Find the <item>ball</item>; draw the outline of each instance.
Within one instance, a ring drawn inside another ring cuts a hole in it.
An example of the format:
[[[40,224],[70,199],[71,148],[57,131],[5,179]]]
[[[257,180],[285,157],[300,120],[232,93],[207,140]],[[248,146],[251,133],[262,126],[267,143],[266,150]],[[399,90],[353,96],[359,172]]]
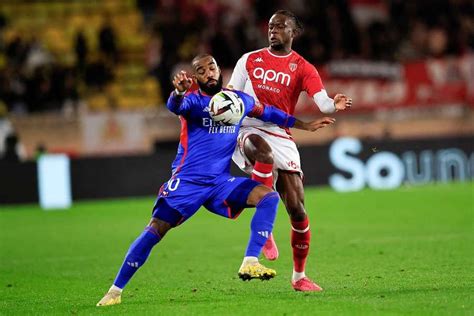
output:
[[[244,105],[242,99],[235,92],[227,90],[223,90],[216,94],[212,97],[209,106],[210,110],[209,112],[212,120],[220,125],[235,125],[239,123],[244,113]]]

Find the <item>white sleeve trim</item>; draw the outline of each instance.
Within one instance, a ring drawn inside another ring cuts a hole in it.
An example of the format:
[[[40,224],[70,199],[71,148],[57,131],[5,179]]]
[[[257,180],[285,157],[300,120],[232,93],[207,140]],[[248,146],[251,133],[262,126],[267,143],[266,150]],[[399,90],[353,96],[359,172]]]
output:
[[[228,88],[236,90],[240,90],[243,91],[245,86],[246,81],[248,77],[248,73],[246,67],[247,60],[250,53],[246,53],[239,59],[234,69],[231,77],[227,85]]]
[[[334,113],[336,110],[334,103],[334,100],[328,96],[326,91],[327,90],[323,89],[322,90],[314,94],[313,98],[321,112],[326,113]]]

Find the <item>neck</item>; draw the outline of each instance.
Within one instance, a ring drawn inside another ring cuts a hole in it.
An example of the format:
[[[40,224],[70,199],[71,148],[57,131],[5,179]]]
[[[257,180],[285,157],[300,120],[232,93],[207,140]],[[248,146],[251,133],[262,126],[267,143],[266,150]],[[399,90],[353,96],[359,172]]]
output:
[[[273,54],[280,56],[288,55],[292,50],[290,46],[286,46],[280,49],[276,49],[271,46],[269,46],[269,51]]]

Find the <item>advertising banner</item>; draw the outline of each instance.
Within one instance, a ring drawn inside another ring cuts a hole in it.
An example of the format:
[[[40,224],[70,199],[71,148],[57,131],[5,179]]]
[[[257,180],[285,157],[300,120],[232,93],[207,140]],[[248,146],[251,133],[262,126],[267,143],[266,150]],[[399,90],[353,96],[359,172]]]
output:
[[[118,112],[106,112],[85,114],[81,119],[81,127],[84,151],[89,154],[109,154],[138,151],[142,151],[145,147],[144,141],[145,139],[145,114],[138,112],[133,112],[122,111]]]
[[[404,107],[423,106],[461,105],[474,106],[474,54],[469,54],[463,57],[457,58],[429,59],[425,61],[402,64],[382,62],[358,61],[334,61],[318,70],[323,80],[326,89],[331,96],[337,93],[343,93],[352,97],[354,101],[353,111],[370,111],[380,109],[400,108]],[[317,113],[316,107],[313,100],[303,93],[297,104],[297,114],[312,114]]]
[[[474,136],[429,139],[397,140],[365,140],[348,137],[339,138],[326,145],[318,146],[304,146],[299,148],[304,176],[304,185],[329,185],[335,190],[341,192],[357,191],[366,188],[377,190],[388,190],[403,186],[409,186],[457,181],[474,181]],[[174,150],[162,150],[159,154],[143,156],[109,157],[96,157],[72,159],[70,165],[71,195],[74,200],[128,197],[129,196],[155,195],[160,185],[171,177],[170,166],[176,154]],[[37,164],[33,162],[13,164],[0,162],[0,203],[22,203],[38,201],[38,189]],[[231,175],[248,177],[233,164]]]
[[[327,146],[301,148],[302,167],[305,174],[306,184],[329,184],[335,191],[357,191],[364,188],[379,189],[393,189],[403,185],[421,185],[429,183],[442,183],[454,181],[472,181],[474,177],[474,137],[463,137],[439,139],[401,140],[364,140],[348,137],[343,137],[335,140]]]

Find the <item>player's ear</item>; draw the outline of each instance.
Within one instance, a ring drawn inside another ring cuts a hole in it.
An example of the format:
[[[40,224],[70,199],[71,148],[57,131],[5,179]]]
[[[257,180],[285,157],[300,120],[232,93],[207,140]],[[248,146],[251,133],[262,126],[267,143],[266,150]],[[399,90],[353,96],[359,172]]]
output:
[[[291,35],[292,39],[296,38],[299,34],[299,32],[297,28],[294,24],[293,22],[292,24],[291,31]]]

